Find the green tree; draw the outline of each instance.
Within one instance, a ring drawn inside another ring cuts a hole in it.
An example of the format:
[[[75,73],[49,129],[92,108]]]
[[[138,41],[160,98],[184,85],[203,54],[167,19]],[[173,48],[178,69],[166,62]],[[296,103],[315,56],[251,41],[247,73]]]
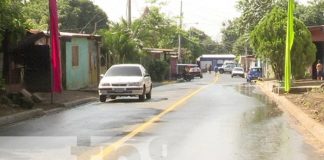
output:
[[[150,61],[150,62],[147,67],[148,69],[148,71],[151,76],[153,81],[157,81],[160,82],[164,80],[168,73],[169,68],[169,64],[167,62],[159,60],[154,60]]]
[[[8,77],[9,63],[9,58],[10,56],[9,51],[15,47],[16,47],[17,43],[25,33],[25,29],[28,27],[23,16],[22,8],[23,4],[20,0],[1,0],[0,3],[0,54],[3,54],[3,72],[1,77],[6,78]]]
[[[107,16],[98,6],[94,5],[92,1],[88,0],[58,0],[59,23],[59,27],[61,31],[70,32],[74,32],[92,33],[97,30],[107,27],[108,20]],[[49,12],[48,1],[40,0],[30,0],[24,5],[24,9],[23,11],[27,20],[32,27],[36,29],[47,30],[48,28],[49,16]]]
[[[193,62],[202,54],[210,52],[211,53],[221,52],[222,46],[214,41],[207,35],[203,32],[197,29],[193,28],[188,31],[179,29],[175,21],[160,12],[160,8],[154,6],[146,8],[143,15],[138,19],[134,20],[130,27],[123,19],[120,23],[111,24],[110,28],[102,30],[101,34],[104,39],[104,49],[107,54],[110,50],[115,58],[115,62],[119,63],[125,61],[134,61],[138,62],[140,58],[143,60],[146,55],[140,50],[143,48],[177,48],[178,44],[178,35],[181,34],[182,40],[181,46],[185,50],[184,61],[189,63]],[[123,47],[130,47],[123,52],[122,52]],[[120,37],[127,37],[128,41]]]
[[[19,0],[1,0],[0,3],[0,43],[0,53],[3,43],[9,43],[8,39],[12,39],[10,40],[13,41],[22,35],[25,29],[26,25],[25,20],[22,13],[22,9],[23,3]],[[2,42],[4,38],[7,38],[6,42]]]
[[[297,15],[307,26],[320,25],[324,24],[324,0],[311,0],[313,1],[309,1],[307,6],[301,5],[298,6],[297,11]]]
[[[262,20],[255,28],[252,32],[250,37],[251,45],[255,52],[258,57],[264,60],[269,60],[275,73],[277,79],[282,80],[284,73],[284,68],[285,40],[286,30],[287,16],[285,10],[276,7],[270,13],[265,16]],[[306,67],[310,66],[315,61],[315,57],[316,47],[312,42],[310,33],[306,26],[298,19],[296,17],[294,26],[295,36],[294,43],[292,51],[292,74],[296,79],[303,77],[306,69]]]
[[[233,46],[236,41],[240,36],[242,34],[244,34],[239,31],[239,25],[240,19],[238,18],[233,19],[235,20],[228,20],[227,22],[223,23],[223,27],[224,27],[221,32],[222,34],[222,43],[227,53],[231,53],[233,50]]]
[[[250,33],[254,28],[264,17],[268,13],[276,6],[286,8],[287,4],[287,0],[239,0],[237,3],[236,8],[241,12],[241,16],[229,21],[223,24],[224,28],[222,31],[222,43],[227,51],[229,53],[233,53],[237,55],[241,55],[245,54],[245,50],[246,46],[249,54],[253,54],[249,44],[249,39],[247,38]]]
[[[247,34],[245,34],[241,36],[234,42],[233,47],[233,49],[232,53],[238,56],[241,55],[245,55],[245,54],[249,55],[253,54],[253,51],[250,45],[249,40],[249,35]]]
[[[178,32],[177,28],[176,23],[162,13],[161,13],[159,8],[157,7],[149,7],[151,8],[146,8],[146,10],[142,17],[134,21],[132,25],[132,30],[134,34],[134,38],[141,40],[141,41],[145,47],[152,48],[173,48],[177,43],[177,32]]]
[[[127,22],[123,19],[121,23],[112,23],[109,30],[101,30],[99,34],[103,36],[103,47],[107,54],[112,54],[115,63],[123,63],[138,62],[139,60],[138,44],[134,39],[132,33],[132,32],[128,27]]]

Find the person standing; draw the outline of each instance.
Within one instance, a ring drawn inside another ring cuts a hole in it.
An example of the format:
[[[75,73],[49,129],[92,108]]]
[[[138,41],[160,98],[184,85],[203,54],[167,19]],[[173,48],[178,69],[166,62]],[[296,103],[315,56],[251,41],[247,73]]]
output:
[[[215,76],[217,74],[218,70],[218,68],[216,64],[214,67]]]
[[[323,71],[323,66],[320,60],[318,60],[318,62],[316,66],[317,74],[317,80],[323,80],[323,75],[322,77]]]

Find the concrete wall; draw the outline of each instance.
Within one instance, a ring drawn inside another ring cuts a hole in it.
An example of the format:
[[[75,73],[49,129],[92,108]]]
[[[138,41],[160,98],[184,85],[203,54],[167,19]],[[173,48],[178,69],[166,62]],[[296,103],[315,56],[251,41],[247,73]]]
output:
[[[78,89],[87,87],[89,84],[89,46],[87,38],[77,38],[73,37],[70,42],[66,42],[66,63],[65,61],[66,69],[66,89],[69,90],[76,90]],[[75,67],[76,66],[72,66],[72,46],[79,46],[79,66]]]

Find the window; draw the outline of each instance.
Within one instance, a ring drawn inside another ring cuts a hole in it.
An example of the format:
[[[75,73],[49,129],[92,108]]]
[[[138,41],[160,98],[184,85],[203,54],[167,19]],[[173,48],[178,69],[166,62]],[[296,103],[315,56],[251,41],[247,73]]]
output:
[[[142,73],[140,68],[136,66],[114,66],[116,67],[111,67],[108,71],[106,75],[107,76],[142,76]]]
[[[72,46],[72,66],[75,67],[79,66],[79,46]]]

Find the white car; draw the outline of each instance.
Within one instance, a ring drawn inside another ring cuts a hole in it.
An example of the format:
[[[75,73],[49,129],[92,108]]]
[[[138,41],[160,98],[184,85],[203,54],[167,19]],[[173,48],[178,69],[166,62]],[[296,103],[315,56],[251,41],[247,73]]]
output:
[[[231,74],[232,79],[234,76],[239,76],[243,78],[244,78],[245,72],[244,74],[244,69],[241,67],[234,67]]]
[[[98,87],[99,97],[101,102],[105,102],[108,97],[114,100],[118,96],[138,96],[141,101],[145,101],[145,97],[150,100],[152,89],[152,83],[150,75],[148,74],[146,70],[142,65],[138,64],[121,64],[117,65],[114,65],[110,67],[104,75],[103,75]]]

